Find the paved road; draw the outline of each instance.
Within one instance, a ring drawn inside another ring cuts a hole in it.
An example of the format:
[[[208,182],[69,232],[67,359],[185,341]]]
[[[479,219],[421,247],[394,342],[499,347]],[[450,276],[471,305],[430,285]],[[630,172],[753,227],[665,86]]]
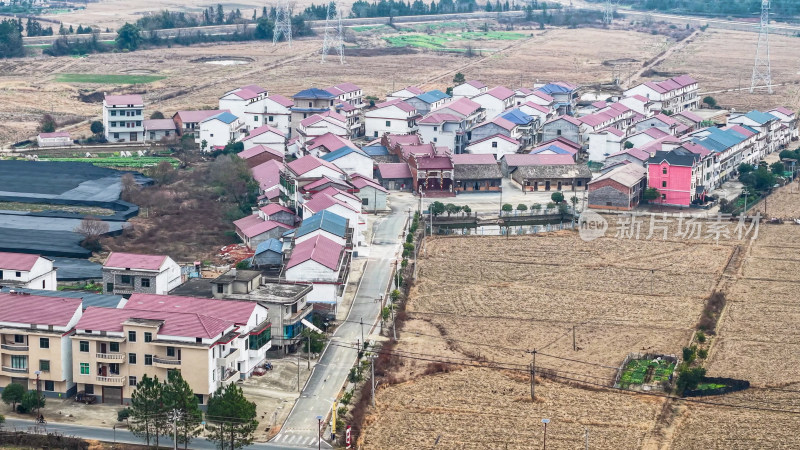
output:
[[[400,237],[408,216],[407,208],[416,205],[410,196],[391,197],[391,214],[375,223],[372,243],[367,263],[347,321],[340,325],[332,337],[331,342],[351,345],[362,338],[362,327],[358,322],[363,319],[363,331],[365,339],[378,317],[381,305],[374,300],[383,294],[390,280],[390,266],[394,263],[401,241]],[[333,402],[346,381],[350,369],[356,361],[356,351],[330,344],[323,353],[301,395],[279,433],[270,443],[287,447],[317,447],[317,416],[327,417],[332,407]],[[323,448],[332,448],[328,443],[322,442]]]
[[[64,435],[109,442],[134,444],[143,445],[143,440],[124,429],[115,430],[111,428],[95,427],[50,422],[44,427],[38,427],[39,432],[59,433]],[[7,418],[3,430],[9,430],[16,429],[27,432],[36,430],[33,420],[23,420],[11,418]],[[191,449],[206,450],[211,450],[216,448],[213,443],[204,439],[195,439],[190,444]],[[286,447],[267,443],[268,444],[256,444],[246,447],[246,449],[257,450],[278,450]],[[161,438],[159,444],[164,447],[172,447],[172,440],[167,438]]]

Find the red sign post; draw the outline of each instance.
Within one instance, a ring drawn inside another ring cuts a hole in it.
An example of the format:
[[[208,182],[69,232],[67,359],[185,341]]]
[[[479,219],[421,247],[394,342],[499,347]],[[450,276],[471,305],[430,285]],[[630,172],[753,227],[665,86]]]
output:
[[[349,449],[351,448],[351,426],[348,425],[346,428],[346,448]]]

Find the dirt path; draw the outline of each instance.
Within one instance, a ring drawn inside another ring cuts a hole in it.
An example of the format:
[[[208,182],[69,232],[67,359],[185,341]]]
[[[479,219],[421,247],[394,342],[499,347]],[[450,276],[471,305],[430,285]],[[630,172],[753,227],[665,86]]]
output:
[[[700,34],[701,30],[697,30],[681,41],[677,42],[629,77],[626,83],[624,83],[624,87],[629,87],[635,84],[636,81],[643,76],[646,71],[653,69],[672,55],[676,51],[684,48],[693,41]]]

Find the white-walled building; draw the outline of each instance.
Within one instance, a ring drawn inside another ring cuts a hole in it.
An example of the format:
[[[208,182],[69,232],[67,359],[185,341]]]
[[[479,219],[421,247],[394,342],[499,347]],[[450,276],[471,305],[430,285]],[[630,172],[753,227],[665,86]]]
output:
[[[325,177],[342,180],[346,178],[346,174],[334,164],[312,155],[306,155],[294,161],[285,164],[295,179],[313,180]]]
[[[134,293],[149,293],[163,295],[181,284],[182,279],[180,266],[168,256],[162,255],[148,255],[117,252],[112,252],[108,257],[103,265],[103,294],[121,295],[127,298]]]
[[[466,140],[466,122],[464,118],[450,113],[440,113],[435,111],[430,113],[418,122],[419,132],[420,136],[424,142],[449,148],[452,151],[457,152],[462,149]]]
[[[23,288],[56,291],[57,287],[56,269],[54,268],[53,261],[40,255],[17,253],[0,252],[0,287]]]
[[[258,103],[263,109],[263,99],[268,96],[268,92],[259,86],[255,85],[248,85],[227,92],[220,97],[219,102],[219,110],[227,110],[237,117],[244,118],[246,111],[251,104]]]
[[[135,94],[128,95],[106,95],[103,101],[103,114],[104,136],[110,142],[144,142],[144,103],[141,95]]]
[[[248,135],[244,136],[241,140],[245,150],[261,145],[276,149],[285,150],[285,146],[286,138],[284,133],[280,130],[269,125],[264,125],[250,131]]]
[[[291,131],[291,109],[294,103],[291,99],[278,94],[273,94],[260,101],[252,103],[245,108],[245,113],[244,120],[248,130],[256,129],[264,125],[268,125],[277,129],[282,132],[285,136],[289,136]]]
[[[70,132],[53,132],[51,133],[39,133],[37,136],[37,145],[40,147],[46,147],[69,146],[74,144],[70,136]]]
[[[165,138],[170,138],[175,137],[177,133],[175,122],[171,119],[149,119],[144,120],[145,136],[145,140],[149,142],[154,141],[159,141]]]
[[[503,86],[498,86],[474,97],[471,100],[479,104],[486,112],[485,120],[490,120],[496,117],[504,111],[514,106],[515,92]]]
[[[456,100],[460,98],[471,98],[484,93],[488,90],[488,86],[481,82],[477,80],[471,80],[456,86],[453,89],[453,99]]]
[[[650,110],[654,112],[669,111],[676,113],[686,110],[698,109],[701,100],[698,96],[698,82],[686,74],[658,82],[646,82],[629,89],[624,92],[624,97],[633,97],[639,95],[651,102]]]
[[[229,112],[224,112],[208,118],[200,122],[200,130],[198,139],[201,147],[204,151],[210,151],[216,147],[223,147],[230,142],[235,141],[240,137],[244,126],[243,121],[236,116]],[[206,144],[204,148],[203,147],[204,140]]]
[[[309,303],[324,305],[327,310],[335,314],[336,308],[342,297],[349,273],[349,252],[345,251],[345,247],[321,235],[317,235],[295,245],[285,267],[285,277],[287,281],[312,285],[312,290],[306,298]]]
[[[365,113],[365,128],[366,136],[376,138],[381,136],[386,133],[395,134],[405,134],[410,133],[417,129],[416,120],[420,117],[416,110],[411,104],[399,99],[394,99],[383,103],[377,104],[375,108]]]
[[[519,141],[501,134],[497,134],[470,143],[466,148],[466,153],[475,154],[493,154],[498,160],[504,155],[517,153],[520,149],[521,146]]]
[[[397,91],[391,93],[387,95],[386,100],[387,102],[396,99],[405,100],[416,96],[425,92],[419,88],[415,86],[409,86],[404,88]]]
[[[313,115],[301,121],[297,129],[300,147],[304,148],[307,142],[317,137],[330,133],[345,139],[351,138],[350,128],[346,117],[338,113],[331,111],[327,111],[322,113]]]
[[[373,160],[359,148],[355,147],[344,147],[321,156],[321,159],[332,163],[338,167],[347,174],[357,173],[366,177],[371,178],[373,173]]]

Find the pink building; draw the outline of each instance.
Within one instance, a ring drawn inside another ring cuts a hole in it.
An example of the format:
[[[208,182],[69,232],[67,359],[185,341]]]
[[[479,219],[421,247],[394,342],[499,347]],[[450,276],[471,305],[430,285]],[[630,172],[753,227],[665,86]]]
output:
[[[697,196],[696,191],[694,172],[699,169],[700,156],[680,147],[670,151],[657,151],[648,161],[648,187],[657,189],[661,197],[657,202],[666,205],[689,206],[692,200]]]

